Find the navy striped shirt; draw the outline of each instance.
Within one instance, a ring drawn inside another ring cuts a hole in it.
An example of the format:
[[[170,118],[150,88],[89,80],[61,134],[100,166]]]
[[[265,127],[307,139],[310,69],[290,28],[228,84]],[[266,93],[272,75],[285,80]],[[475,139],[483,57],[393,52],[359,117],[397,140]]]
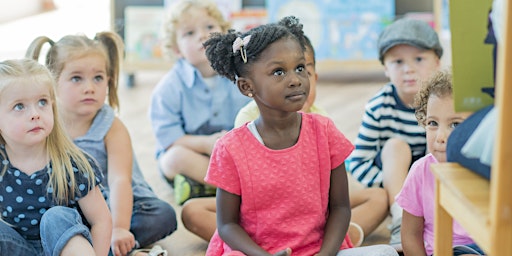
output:
[[[387,84],[365,105],[365,112],[362,119],[362,123],[359,129],[358,135],[355,141],[355,149],[347,160],[347,169],[355,178],[368,187],[378,186],[382,187],[382,170],[377,163],[380,162],[380,152],[385,143],[388,139],[397,137],[407,142],[411,148],[413,159],[425,155],[426,149],[426,140],[424,128],[418,125],[417,120],[414,114],[415,110],[412,108],[404,105],[399,98],[393,84]]]

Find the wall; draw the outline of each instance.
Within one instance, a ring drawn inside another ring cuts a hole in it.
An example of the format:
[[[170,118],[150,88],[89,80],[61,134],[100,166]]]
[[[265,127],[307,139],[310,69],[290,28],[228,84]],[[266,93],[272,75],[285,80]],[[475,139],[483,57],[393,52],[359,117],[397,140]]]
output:
[[[42,9],[42,0],[0,0],[0,23],[8,22],[16,19],[40,13]]]

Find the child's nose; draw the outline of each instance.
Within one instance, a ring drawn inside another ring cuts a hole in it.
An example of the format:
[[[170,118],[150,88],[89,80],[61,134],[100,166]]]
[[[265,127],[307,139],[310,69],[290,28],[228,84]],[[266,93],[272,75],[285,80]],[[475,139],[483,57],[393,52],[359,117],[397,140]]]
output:
[[[415,72],[414,71],[414,66],[410,63],[405,63],[403,66],[404,71],[407,73]]]
[[[94,92],[94,83],[91,81],[86,81],[84,84],[84,88],[85,86],[84,90],[86,93],[93,92]]]
[[[31,117],[32,120],[36,120],[40,119],[40,114],[37,108],[32,108]]]
[[[446,143],[448,137],[450,133],[451,132],[447,130],[449,129],[441,129],[443,128],[439,129],[436,135],[436,141],[439,143]]]

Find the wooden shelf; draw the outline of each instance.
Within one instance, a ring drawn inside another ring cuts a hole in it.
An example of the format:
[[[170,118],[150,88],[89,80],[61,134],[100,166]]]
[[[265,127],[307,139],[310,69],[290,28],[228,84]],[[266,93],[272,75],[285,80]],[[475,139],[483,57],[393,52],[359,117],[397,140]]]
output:
[[[484,246],[490,244],[490,182],[484,178],[467,169],[455,163],[432,164],[431,169],[436,178],[436,193],[438,193],[439,203],[446,213],[452,216],[463,216],[457,219],[460,224],[466,229],[468,233],[473,234],[473,238],[486,252],[491,248]],[[436,233],[436,241],[444,241],[451,246],[452,235],[447,235],[447,232]],[[437,255],[451,255],[450,251],[443,251],[434,253]],[[443,224],[440,229],[451,229],[452,225]],[[436,217],[436,220],[440,219]]]
[[[512,107],[512,75],[510,71],[512,67],[512,16],[512,5],[511,0],[503,0],[503,10],[504,26],[501,31],[502,39],[499,43],[497,70],[496,93],[495,107],[498,113],[494,153],[490,180],[485,179],[457,164],[451,163],[445,163],[432,165],[432,171],[436,177],[435,216],[435,236],[434,255],[452,255],[452,220],[454,219],[464,227],[478,245],[490,256],[512,255],[512,196],[510,196],[510,187],[512,183],[512,133],[512,116],[509,111]]]

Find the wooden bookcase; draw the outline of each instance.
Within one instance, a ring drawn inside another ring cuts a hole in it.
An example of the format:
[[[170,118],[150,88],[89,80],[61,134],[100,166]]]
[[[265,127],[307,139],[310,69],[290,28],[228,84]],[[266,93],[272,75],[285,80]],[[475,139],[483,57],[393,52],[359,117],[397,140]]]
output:
[[[435,255],[452,255],[452,223],[453,219],[457,220],[466,230],[480,247],[489,255],[493,256],[512,255],[512,196],[510,196],[510,187],[512,183],[512,132],[512,114],[509,112],[512,108],[512,66],[512,5],[511,0],[504,0],[504,27],[502,33],[504,39],[499,45],[498,63],[497,67],[496,100],[495,106],[498,111],[497,133],[491,178],[487,180],[455,163],[444,163],[432,165],[432,170],[436,178],[435,236]]]

